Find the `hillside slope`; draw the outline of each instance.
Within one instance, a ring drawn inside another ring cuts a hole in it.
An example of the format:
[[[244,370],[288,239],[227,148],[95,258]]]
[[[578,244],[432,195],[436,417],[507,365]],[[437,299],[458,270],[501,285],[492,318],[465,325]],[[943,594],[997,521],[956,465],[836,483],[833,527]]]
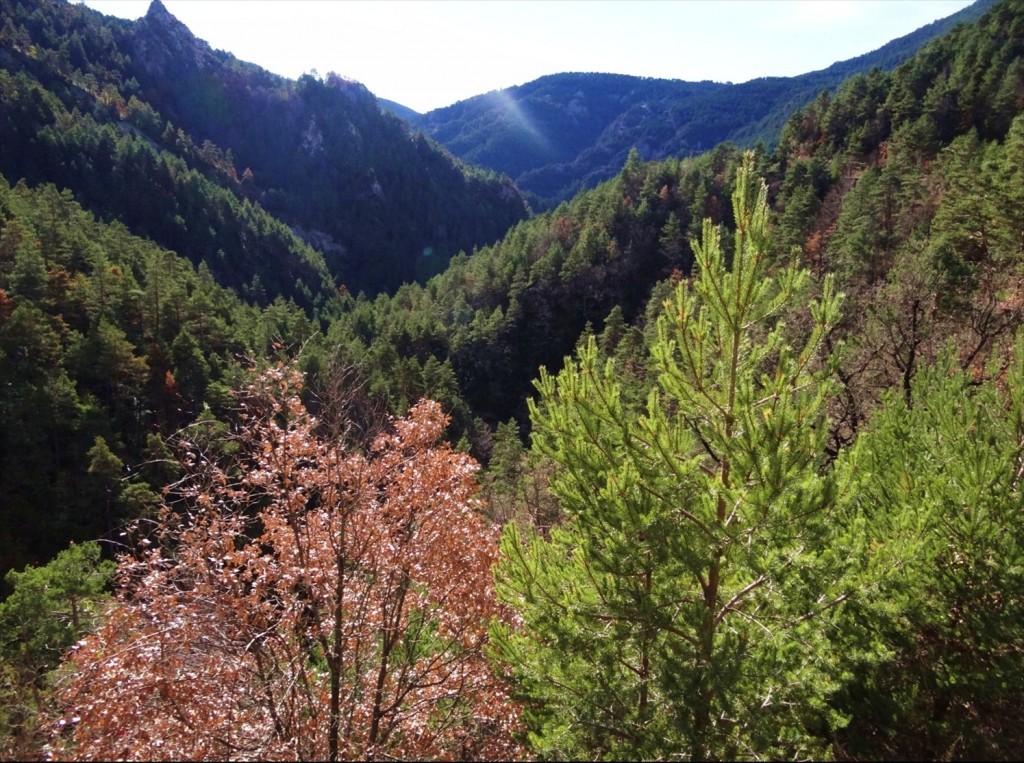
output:
[[[220,231],[227,218],[249,216],[247,211],[193,224],[190,214],[204,215],[209,197],[222,197],[221,208],[255,206],[284,222],[323,254],[330,278],[354,291],[378,292],[439,271],[453,253],[494,240],[529,212],[512,183],[490,172],[471,169],[425,138],[411,135],[403,122],[380,109],[375,98],[362,86],[329,74],[323,81],[308,75],[292,82],[240,61],[198,39],[155,0],[146,15],[134,23],[103,16],[87,8],[53,0],[38,3],[13,0],[0,10],[0,62],[7,78],[1,171],[14,180],[23,177],[30,183],[54,182],[72,189],[87,207],[109,219],[125,219],[136,231],[196,260],[207,260],[223,283],[242,288],[258,273],[264,290],[302,297],[304,289],[323,291],[308,273],[297,288],[293,278],[277,286],[272,267],[254,267],[250,241],[261,240],[260,226],[227,224],[238,232]],[[181,175],[197,173],[183,189]],[[164,187],[163,195],[146,191]]]
[[[886,388],[910,383],[918,365],[952,338],[978,363],[1020,324],[1021,269],[1020,172],[1015,170],[1024,110],[1024,53],[1020,2],[999,4],[978,21],[931,43],[889,75],[880,71],[848,79],[833,96],[824,95],[790,118],[774,151],[758,153],[758,172],[769,181],[780,262],[798,255],[819,274],[834,272],[850,299],[843,333],[851,338],[845,408],[837,411],[836,448],[849,440]],[[740,150],[725,144],[698,156],[646,163],[634,152],[614,178],[514,228],[501,242],[454,260],[448,270],[425,285],[407,285],[390,300],[355,302],[333,327],[341,351],[361,364],[393,402],[432,392],[420,369],[429,364],[449,364],[471,413],[493,425],[514,416],[525,426],[525,397],[531,395],[538,367],[558,368],[589,324],[612,351],[623,341],[634,347],[644,342],[629,326],[643,327],[646,313],[659,309],[668,281],[688,276],[692,265],[691,244],[705,218],[730,227],[729,197]]]

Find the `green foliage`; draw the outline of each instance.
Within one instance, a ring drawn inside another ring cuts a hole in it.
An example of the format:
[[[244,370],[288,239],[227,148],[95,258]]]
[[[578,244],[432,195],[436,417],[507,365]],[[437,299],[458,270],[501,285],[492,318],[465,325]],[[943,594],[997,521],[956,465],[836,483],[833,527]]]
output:
[[[873,593],[858,600],[836,633],[853,648],[844,650],[844,686],[835,703],[853,717],[849,727],[838,736],[841,750],[855,758],[972,759],[1016,759],[1024,752],[1024,717],[1019,699],[1024,693],[1024,651],[1020,642],[1024,611],[1024,534],[1020,517],[1024,502],[1024,335],[1020,335],[1005,371],[979,384],[958,367],[951,349],[914,379],[912,408],[900,395],[891,395],[854,446],[842,456],[838,469],[851,484],[846,500],[861,519],[856,527],[868,550],[863,563],[874,579]]]
[[[304,339],[316,331],[294,303],[273,304],[264,313],[243,304],[235,294],[217,285],[208,269],[195,270],[187,261],[129,234],[123,225],[98,223],[67,194],[47,185],[34,189],[0,180],[0,383],[5,391],[0,400],[0,489],[6,502],[0,516],[0,571],[50,558],[71,540],[82,541],[114,533],[121,521],[151,509],[166,476],[157,469],[138,470],[148,456],[147,438],[176,431],[210,402],[217,416],[228,416],[226,389],[239,385],[244,375],[238,357],[253,356],[265,330]]]
[[[56,666],[63,653],[76,639],[93,625],[96,612],[95,603],[104,596],[111,581],[115,564],[108,560],[101,560],[99,543],[89,542],[81,544],[73,544],[44,566],[27,568],[20,572],[11,569],[4,578],[13,591],[0,605],[0,630],[3,634],[1,648],[6,658],[17,657],[37,675]]]
[[[846,196],[835,234],[829,244],[829,264],[844,281],[852,279],[863,280],[870,284],[875,282],[883,276],[891,262],[887,256],[891,250],[891,201],[880,171],[875,167],[870,167],[859,177],[855,186]]]
[[[194,259],[208,263],[223,284],[239,288],[256,273],[276,292],[305,299],[306,307],[321,306],[331,298],[334,287],[321,253],[313,250],[256,203],[241,197],[238,187],[226,187],[170,151],[162,150],[150,140],[56,101],[43,100],[44,86],[26,74],[1,70],[0,93],[10,117],[0,159],[0,168],[10,179],[23,178],[33,185],[48,181],[74,190],[81,204],[107,219],[119,219],[133,230]],[[29,104],[41,100],[48,106],[47,112],[32,120]],[[305,297],[295,285],[300,279],[313,291]],[[41,167],[36,158],[40,151],[48,157]]]
[[[45,675],[57,667],[64,654],[75,642],[96,625],[98,613],[112,579],[115,567],[113,562],[101,559],[101,551],[97,542],[70,545],[45,566],[8,571],[4,579],[12,591],[0,604],[0,755],[12,759],[24,758],[37,752],[43,730],[40,715],[44,709]]]
[[[550,484],[568,518],[546,538],[507,527],[498,573],[499,592],[524,620],[522,629],[496,633],[497,647],[530,707],[531,740],[540,753],[558,758],[655,758],[680,754],[701,759],[806,754],[817,749],[805,725],[822,706],[828,684],[825,611],[840,600],[837,551],[829,547],[828,511],[835,499],[830,478],[818,475],[825,443],[824,411],[831,386],[817,356],[820,342],[837,318],[838,300],[826,281],[821,299],[812,303],[813,328],[800,349],[792,348],[778,319],[782,308],[806,289],[807,273],[791,268],[777,278],[765,277],[769,243],[765,189],[750,177],[754,157],[747,155],[733,199],[737,230],[732,268],[727,267],[718,232],[708,221],[696,257],[695,279],[680,284],[665,305],[652,353],[659,380],[643,408],[627,405],[613,363],[601,364],[592,339],[556,378],[542,371],[539,404],[531,404],[535,447],[560,465]]]
[[[451,434],[457,440],[466,434],[478,458],[488,458],[488,436],[476,418],[493,427],[513,416],[524,429],[527,417],[525,401],[538,366],[556,367],[576,343],[587,322],[603,332],[609,319],[620,325],[607,335],[609,343],[627,334],[626,325],[636,320],[650,297],[651,284],[690,264],[689,245],[683,232],[691,224],[689,208],[697,193],[724,196],[733,182],[736,150],[726,147],[713,158],[656,164],[642,163],[638,157],[616,179],[551,212],[515,226],[501,242],[454,259],[448,269],[424,285],[405,285],[391,297],[359,298],[347,301],[330,328],[327,345],[338,348],[338,355],[359,368],[371,392],[387,400],[389,409],[399,410],[420,395],[429,393],[428,364],[445,371],[444,395],[438,397],[452,413]]]
[[[328,312],[339,280],[355,292],[393,290],[406,280],[424,280],[442,270],[452,254],[492,241],[529,213],[522,197],[512,183],[490,171],[467,167],[424,136],[411,134],[405,123],[381,110],[375,98],[361,85],[332,74],[287,80],[208,47],[157,3],[136,23],[105,17],[84,6],[58,1],[11,0],[0,8],[0,28],[7,29],[0,89],[5,118],[0,126],[0,170],[10,178],[69,186],[86,207],[199,262],[206,261],[221,283],[240,290],[258,275],[270,299],[279,294],[293,298],[305,308]]]
[[[494,238],[524,211],[507,181],[459,165],[378,112],[366,90],[333,76],[287,83],[199,45],[194,49],[213,76],[199,75],[157,44],[144,75],[133,47],[147,31],[68,3],[3,3],[0,166],[29,181],[0,188],[0,571],[51,558],[71,540],[113,536],[124,519],[151,515],[161,489],[181,477],[165,442],[183,426],[210,452],[236,447],[229,390],[244,387],[253,361],[295,358],[308,378],[303,397],[326,429],[335,408],[344,413],[337,437],[370,439],[386,412],[401,413],[426,394],[452,415],[446,436],[491,463],[483,478],[489,516],[508,525],[502,586],[525,629],[495,635],[529,705],[536,752],[553,757],[719,756],[1019,757],[1019,521],[1019,359],[1006,346],[1024,319],[1024,128],[1019,3],[1003,3],[890,72],[865,73],[793,114],[774,153],[747,157],[736,211],[729,204],[743,160],[732,144],[695,157],[650,162],[597,136],[590,157],[608,163],[610,180]],[[532,112],[538,126],[616,117],[579,75],[525,85],[520,94],[559,94]],[[710,105],[700,130],[634,120],[690,154],[725,124]],[[39,703],[13,661],[0,668],[0,693],[23,725]],[[601,173],[564,160],[561,169],[528,176],[556,190],[590,184]],[[766,79],[748,86],[777,105],[784,102],[783,83]],[[843,323],[833,329],[835,299],[829,273],[848,295]],[[326,256],[306,246],[269,212],[287,216]],[[699,111],[722,86],[703,83],[690,94]],[[388,295],[352,294],[418,278]],[[530,381],[544,365],[539,398],[529,407]],[[447,260],[459,241],[490,243]],[[602,83],[644,95],[631,77]],[[767,179],[765,200],[755,200],[754,173]],[[335,291],[326,263],[353,288]],[[533,162],[536,145],[523,146],[516,159]],[[75,198],[89,203],[109,224],[82,211]],[[142,229],[172,251],[131,235]]]

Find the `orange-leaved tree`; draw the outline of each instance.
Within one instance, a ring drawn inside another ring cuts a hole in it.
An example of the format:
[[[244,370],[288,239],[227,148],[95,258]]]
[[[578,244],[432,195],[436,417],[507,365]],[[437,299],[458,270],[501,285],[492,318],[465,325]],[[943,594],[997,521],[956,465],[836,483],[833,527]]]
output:
[[[280,366],[265,373],[240,397],[243,421],[229,441],[192,437],[181,450],[185,477],[171,489],[145,550],[120,560],[121,593],[100,632],[80,642],[70,657],[66,681],[59,693],[65,712],[51,752],[55,757],[161,759],[513,758],[522,754],[514,739],[520,715],[484,656],[489,620],[506,616],[495,597],[491,570],[497,556],[497,532],[481,518],[474,501],[476,463],[438,441],[448,420],[436,402],[422,401],[364,449],[353,447],[318,424],[299,401],[300,375]]]

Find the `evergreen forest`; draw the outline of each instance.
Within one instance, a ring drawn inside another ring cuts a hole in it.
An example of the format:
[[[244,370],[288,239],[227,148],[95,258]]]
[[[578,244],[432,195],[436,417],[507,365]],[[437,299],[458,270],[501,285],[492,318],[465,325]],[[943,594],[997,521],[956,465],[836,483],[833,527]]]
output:
[[[0,760],[762,760],[1024,760],[1024,1],[986,0],[876,52],[791,84],[760,81],[730,110],[707,94],[718,84],[645,82],[645,93],[690,91],[703,138],[650,150],[663,125],[637,123],[629,150],[603,145],[596,131],[581,150],[616,169],[575,176],[564,159],[547,191],[522,181],[532,170],[493,158],[537,159],[512,141],[460,159],[430,122],[333,73],[287,80],[206,45],[155,0],[144,18],[126,22],[62,0],[5,0],[0,18]],[[620,76],[559,74],[534,84],[567,109],[579,90],[591,107],[639,90]],[[508,126],[468,101],[447,116],[501,133]]]

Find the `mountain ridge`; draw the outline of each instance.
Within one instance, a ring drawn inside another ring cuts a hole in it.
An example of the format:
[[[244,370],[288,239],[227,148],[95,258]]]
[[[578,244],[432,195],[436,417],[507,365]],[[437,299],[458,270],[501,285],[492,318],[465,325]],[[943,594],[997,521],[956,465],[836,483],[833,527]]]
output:
[[[795,77],[760,77],[736,84],[663,79],[616,74],[569,72],[546,75],[523,85],[491,91],[421,115],[410,122],[463,159],[507,174],[540,205],[551,205],[616,174],[631,148],[637,148],[644,159],[659,160],[669,156],[694,155],[727,140],[750,146],[761,140],[770,145],[792,111],[813,99],[819,92],[836,88],[847,76],[874,67],[890,70],[928,41],[948,31],[958,23],[977,20],[996,0],[979,0],[969,7],[892,41],[871,52]]]
[[[18,0],[3,5],[0,59],[9,76],[23,79],[7,88],[8,97],[18,99],[31,89],[54,94],[48,114],[38,113],[30,98],[4,120],[1,169],[13,181],[56,182],[72,190],[87,208],[109,219],[126,215],[140,226],[137,232],[211,266],[223,282],[241,290],[253,274],[252,243],[262,241],[261,234],[246,224],[236,231],[217,225],[188,228],[181,210],[195,206],[196,185],[208,185],[201,195],[220,194],[231,209],[253,204],[314,243],[334,284],[282,284],[275,290],[310,306],[318,293],[322,303],[340,282],[351,292],[393,290],[404,281],[424,279],[439,271],[452,255],[495,240],[530,211],[510,181],[490,171],[471,167],[382,109],[364,85],[333,75],[288,80],[222,51],[215,51],[156,1],[136,22],[107,17],[84,6],[50,0],[30,4]],[[114,200],[99,189],[125,185],[104,173],[124,170],[127,159],[133,160],[126,182],[154,173],[165,176],[171,159],[185,163],[155,184],[166,189],[162,196],[140,192]],[[51,146],[40,167],[38,144]],[[58,119],[76,123],[76,130],[56,127]],[[120,145],[122,149],[111,167],[109,152]],[[201,174],[183,185],[186,170]],[[85,152],[90,168],[74,158]],[[141,167],[135,158],[147,154]],[[262,281],[270,274],[256,270]]]

